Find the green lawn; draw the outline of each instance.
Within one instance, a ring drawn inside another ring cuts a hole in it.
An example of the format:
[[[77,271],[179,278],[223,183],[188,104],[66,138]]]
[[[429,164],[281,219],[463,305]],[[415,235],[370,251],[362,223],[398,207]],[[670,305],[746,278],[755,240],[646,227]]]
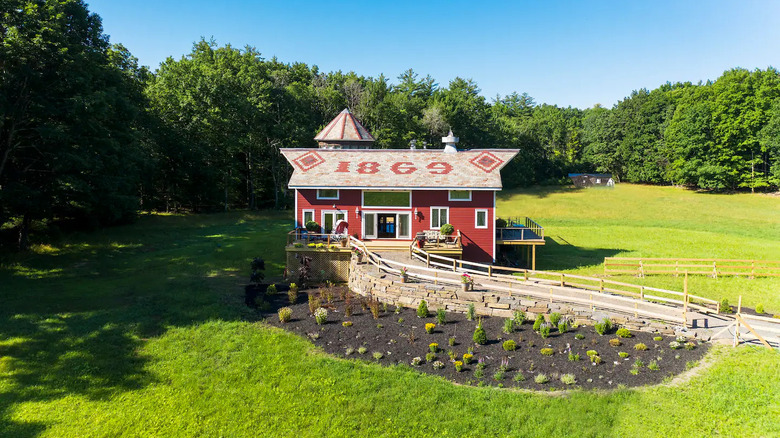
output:
[[[498,216],[529,216],[546,228],[547,246],[538,248],[536,268],[584,274],[604,274],[603,259],[608,256],[747,259],[780,260],[780,196],[757,194],[724,195],[700,193],[678,188],[619,184],[613,189],[597,189],[579,190],[559,187],[513,191],[500,194],[497,201]],[[767,310],[780,313],[780,277],[751,279],[747,278],[692,276],[688,279],[691,293],[719,300],[725,298],[735,305],[740,294],[744,303],[752,307],[762,302]],[[621,281],[682,291],[684,279],[664,276],[648,276],[643,279],[632,276],[614,276]]]
[[[114,228],[87,235],[73,235],[24,255],[5,256],[0,267],[0,436],[18,437],[151,436],[488,436],[572,435],[579,436],[779,436],[780,360],[776,353],[761,349],[716,347],[714,366],[681,386],[597,393],[574,392],[561,396],[456,386],[435,377],[419,375],[407,367],[390,368],[327,357],[302,338],[265,325],[243,306],[242,288],[252,256],[263,255],[273,276],[282,272],[284,233],[291,222],[287,213],[236,213],[195,216],[148,216],[133,225]],[[574,239],[582,249],[557,249],[563,260],[547,259],[573,269],[589,259],[584,250],[614,246],[641,252],[642,247],[579,241],[575,223],[565,232],[562,205],[549,204],[556,211],[543,215],[518,204],[518,211],[540,219],[551,234]],[[543,202],[574,194],[552,193],[539,199],[527,192],[518,199]]]

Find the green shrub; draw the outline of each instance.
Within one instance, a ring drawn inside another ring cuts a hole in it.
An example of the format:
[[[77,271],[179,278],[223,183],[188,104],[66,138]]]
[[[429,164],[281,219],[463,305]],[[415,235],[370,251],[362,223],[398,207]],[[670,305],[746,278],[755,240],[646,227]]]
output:
[[[314,314],[315,320],[318,325],[322,325],[326,322],[328,317],[328,313],[326,309],[320,307],[315,310]]]
[[[534,381],[538,384],[544,384],[549,382],[549,378],[546,374],[542,373],[539,373],[534,377]]]
[[[495,381],[502,381],[505,377],[505,371],[499,370],[498,370],[494,373],[493,377]]]
[[[572,385],[576,383],[576,379],[574,374],[564,374],[560,376],[560,381],[566,385]]]
[[[720,303],[720,312],[728,314],[733,313],[733,312],[729,304],[729,303],[728,299],[724,298]]]
[[[545,323],[540,326],[539,331],[540,336],[544,339],[548,338],[550,334],[551,329],[549,324]]]
[[[345,350],[345,356],[349,356],[353,354],[355,351],[355,349],[351,347],[347,347]]]
[[[343,327],[350,327],[354,324],[350,321],[343,321],[342,324]]]
[[[513,351],[516,349],[516,345],[515,341],[511,340],[506,340],[508,341],[503,342],[502,346],[505,351]]]
[[[661,336],[656,336],[652,339],[655,341],[663,341],[663,337]]]
[[[455,361],[456,355],[456,354],[453,350],[449,350],[447,351],[448,357],[449,357],[451,361]]]
[[[618,347],[618,346],[622,345],[621,340],[617,338],[614,338],[609,340],[609,344],[614,347]]]
[[[485,345],[487,342],[487,338],[486,333],[482,326],[481,320],[480,320],[473,334],[473,340],[475,344],[481,345]]]
[[[579,333],[575,334],[575,339],[580,340],[584,339],[585,337],[585,336]]]
[[[542,324],[545,323],[545,319],[543,315],[542,314],[538,314],[533,325],[533,330],[538,332]]]
[[[512,319],[505,319],[504,322],[503,332],[507,334],[511,334],[514,330],[514,320]]]
[[[639,369],[635,368],[631,368],[629,372],[633,375],[638,375],[639,371]]]
[[[417,315],[419,318],[423,318],[427,317],[429,313],[428,310],[427,304],[425,300],[421,300],[418,306],[417,311]]]
[[[380,352],[373,352],[373,354],[372,355],[375,360],[379,360],[383,358],[383,354]]]
[[[595,355],[590,357],[591,362],[595,364],[600,364],[602,361],[601,357],[599,355]]]
[[[568,356],[568,360],[571,361],[579,361],[580,359],[580,355],[576,353],[569,352]]]
[[[588,350],[586,353],[586,354],[589,358],[594,356],[598,355],[597,351],[595,350]]]
[[[523,324],[524,322],[526,317],[525,313],[521,310],[515,310],[513,313],[514,326],[519,326]]]
[[[285,323],[289,322],[291,319],[292,313],[292,309],[288,307],[283,307],[278,310],[278,315],[280,322]]]
[[[464,355],[462,356],[464,364],[470,364],[472,360],[473,356],[472,354],[468,353],[464,353]]]
[[[357,351],[358,351],[359,354],[365,354],[367,352],[367,348],[365,347],[359,347]]]
[[[455,361],[454,364],[454,366],[457,372],[461,372],[463,368],[463,362],[461,361]]]
[[[440,234],[448,236],[449,235],[453,234],[455,230],[454,226],[450,224],[445,224],[441,226],[440,231],[439,229]]]
[[[619,357],[624,358],[625,358],[629,357],[629,353],[625,352],[620,352],[618,353]]]
[[[629,329],[623,328],[621,328],[616,331],[616,335],[621,338],[630,338],[633,336]]]
[[[437,343],[434,342],[429,344],[429,349],[431,353],[435,353],[438,352],[438,343]]]
[[[557,327],[558,331],[562,334],[568,332],[569,330],[569,326],[568,322],[564,321],[563,321],[559,323]]]
[[[292,245],[296,248],[302,248],[304,246],[303,243],[299,242],[296,242]]]
[[[682,348],[683,344],[677,341],[672,341],[671,343],[670,341],[669,347],[674,350]]]
[[[608,333],[609,333],[612,328],[612,324],[610,320],[608,318],[604,318],[601,322],[595,324],[594,327],[595,331],[600,335],[604,335]]]
[[[554,354],[554,350],[551,348],[542,348],[540,351],[541,354],[545,356],[551,356]]]
[[[756,313],[760,314],[764,314],[765,312],[764,305],[761,303],[760,303],[756,305],[755,309]]]
[[[656,371],[660,369],[660,368],[656,360],[652,360],[648,366],[646,367],[650,369]]]
[[[500,218],[496,218],[495,221],[495,227],[498,228],[506,228],[507,226],[507,221],[504,219]]]
[[[454,346],[456,344],[456,340],[455,337],[450,337],[448,340],[448,345],[450,346]]]
[[[436,358],[436,354],[431,352],[430,352],[425,355],[427,363],[428,362],[431,362],[435,360]]]
[[[512,380],[516,382],[521,382],[526,380],[525,376],[523,375],[522,371],[517,371]]]
[[[684,345],[685,349],[688,350],[692,350],[696,348],[696,344],[695,344],[692,342],[686,342]]]
[[[467,320],[472,321],[475,319],[475,308],[474,304],[470,303],[468,306],[468,307],[466,315]]]
[[[310,221],[306,222],[305,227],[309,232],[315,233],[319,232],[320,228],[320,226],[317,222],[312,220],[313,221]]]
[[[446,322],[446,314],[445,309],[441,308],[437,310],[436,318],[439,325],[444,325]]]
[[[481,368],[476,368],[473,373],[474,377],[478,379],[482,379],[484,376],[484,370]]]
[[[557,326],[561,319],[561,314],[557,312],[553,312],[552,314],[551,312],[549,319],[553,326]]]
[[[633,366],[636,368],[640,368],[644,366],[644,362],[641,359],[637,358],[634,363]]]
[[[291,283],[289,288],[288,291],[288,300],[290,304],[295,304],[297,301],[298,291],[298,287],[295,283]]]
[[[648,349],[648,347],[643,343],[637,343],[634,347],[634,349],[640,351],[644,351]]]

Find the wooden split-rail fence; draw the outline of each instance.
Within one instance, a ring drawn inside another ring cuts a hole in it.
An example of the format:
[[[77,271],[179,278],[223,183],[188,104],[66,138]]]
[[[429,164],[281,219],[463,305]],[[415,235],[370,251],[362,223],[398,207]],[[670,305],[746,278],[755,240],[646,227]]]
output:
[[[425,263],[425,267],[401,262],[382,257],[370,251],[363,242],[355,238],[350,238],[350,245],[363,251],[369,263],[379,270],[435,283],[460,285],[463,273],[472,276],[474,283],[487,289],[530,296],[547,300],[587,306],[593,310],[600,309],[610,310],[645,318],[663,320],[687,326],[689,309],[707,313],[718,313],[720,309],[717,301],[688,293],[686,280],[683,292],[674,291],[592,277],[554,272],[495,266],[455,259],[426,252],[414,245],[410,246],[410,256]]]
[[[716,278],[720,276],[746,276],[750,278],[763,277],[780,277],[780,261],[770,261],[750,259],[707,259],[685,258],[642,258],[620,257],[604,257],[604,274],[611,274],[634,275],[641,277],[648,275],[672,275],[676,277],[687,274],[706,275]]]

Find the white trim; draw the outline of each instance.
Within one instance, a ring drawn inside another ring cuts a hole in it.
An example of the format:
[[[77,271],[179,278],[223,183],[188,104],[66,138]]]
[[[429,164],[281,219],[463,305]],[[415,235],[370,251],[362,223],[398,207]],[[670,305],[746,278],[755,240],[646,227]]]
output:
[[[430,229],[440,229],[443,224],[439,224],[439,226],[434,228],[433,224],[433,220],[434,214],[433,216],[432,210],[437,209],[445,209],[447,212],[447,221],[444,223],[450,223],[449,220],[450,219],[449,208],[448,206],[431,206],[429,212],[430,219],[429,221],[430,225]]]
[[[495,218],[496,190],[493,193],[493,206],[492,210],[493,212],[493,216],[492,221],[489,217],[489,229],[492,230],[493,239],[492,252],[493,261],[495,264],[496,258],[496,241]]]
[[[455,202],[467,202],[472,200],[472,195],[471,190],[465,190],[461,189],[463,190],[448,190],[448,201]],[[468,193],[468,198],[466,199],[453,199],[451,195],[453,191],[467,191]]]
[[[404,210],[402,211],[396,210],[364,210],[360,212],[362,216],[361,225],[361,235],[366,239],[379,239],[378,234],[378,214],[386,214],[395,215],[396,219],[396,228],[395,237],[388,238],[386,237],[381,239],[411,240],[413,222],[413,212]],[[409,216],[409,236],[399,237],[400,227],[400,221],[399,216],[404,215]],[[365,229],[365,214],[373,214],[374,216],[373,228],[374,234],[369,236],[364,233]]]
[[[306,224],[305,217],[306,219],[306,214],[307,212],[311,212],[312,220],[316,220],[316,210],[314,209],[305,209],[301,211],[302,218],[301,223],[301,227],[305,228]]]
[[[347,220],[347,212],[343,210],[336,210],[330,209],[332,210],[321,210],[321,218],[320,227],[322,233],[332,233],[333,229],[329,230],[329,231],[325,229],[325,214],[332,214],[334,215],[333,219],[332,226],[335,227],[335,225],[338,220],[336,217],[337,214],[341,214],[344,215],[344,220]]]
[[[295,208],[294,215],[294,228],[302,228],[298,220],[298,196],[299,194],[297,188],[294,192],[295,199],[294,202],[294,210]]]
[[[319,188],[317,189],[316,190],[316,199],[319,200],[339,200],[340,194],[340,193],[339,189],[327,188]],[[321,197],[320,194],[320,190],[336,190],[336,194],[335,197]]]
[[[351,190],[388,191],[402,191],[425,190],[459,190],[482,191],[494,191],[501,190],[503,187],[474,187],[452,186],[441,187],[437,186],[353,186],[310,186],[296,185],[294,186],[288,185],[288,189],[328,189]]]
[[[403,209],[411,209],[413,204],[412,203],[412,191],[408,190],[361,190],[361,208],[367,208],[372,209],[376,208]],[[372,192],[376,191],[395,192],[405,192],[409,194],[409,207],[397,206],[366,206],[364,202],[364,197],[365,191],[372,191]]]
[[[475,228],[478,229],[485,229],[489,228],[488,223],[488,209],[475,209]],[[479,218],[479,213],[484,213],[485,215],[485,225],[480,227],[479,223],[478,216]]]

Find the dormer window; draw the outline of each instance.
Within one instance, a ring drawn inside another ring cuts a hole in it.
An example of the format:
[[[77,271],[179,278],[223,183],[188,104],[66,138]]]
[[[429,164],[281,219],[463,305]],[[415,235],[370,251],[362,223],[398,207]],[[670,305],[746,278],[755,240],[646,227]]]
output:
[[[339,189],[318,189],[316,196],[318,200],[339,200]]]

